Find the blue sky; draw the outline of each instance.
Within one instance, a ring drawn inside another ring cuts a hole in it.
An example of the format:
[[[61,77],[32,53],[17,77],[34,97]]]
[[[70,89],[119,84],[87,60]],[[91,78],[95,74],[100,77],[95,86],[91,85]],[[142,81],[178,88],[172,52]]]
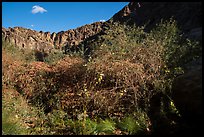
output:
[[[45,32],[48,31],[52,33],[53,32],[65,31],[69,29],[73,29],[81,26],[86,24],[90,24],[97,21],[110,19],[114,14],[120,10],[130,2],[2,2],[2,26],[6,28],[18,26],[35,30],[39,31],[41,30]]]

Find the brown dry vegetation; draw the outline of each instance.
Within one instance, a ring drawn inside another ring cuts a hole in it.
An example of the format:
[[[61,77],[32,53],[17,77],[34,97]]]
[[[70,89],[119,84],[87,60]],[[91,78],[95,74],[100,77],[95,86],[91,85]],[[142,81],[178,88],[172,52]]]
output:
[[[178,62],[183,62],[182,58],[187,55],[188,48],[175,42],[178,38],[175,22],[171,21],[162,24],[159,29],[146,34],[142,28],[131,28],[118,24],[111,25],[112,29],[108,30],[94,41],[85,42],[95,50],[91,55],[88,62],[80,56],[61,56],[53,64],[44,62],[34,61],[29,61],[18,49],[13,55],[9,49],[4,47],[2,53],[2,77],[3,95],[10,96],[4,93],[11,92],[16,94],[17,99],[20,95],[25,101],[25,106],[40,107],[40,112],[36,110],[37,115],[35,120],[33,120],[34,127],[32,127],[31,134],[123,134],[149,134],[152,124],[151,120],[148,113],[151,108],[150,102],[153,96],[160,93],[170,96],[171,82],[177,72],[172,70],[181,66]],[[166,33],[161,37],[161,31]],[[170,49],[174,53],[169,54]],[[176,55],[182,54],[180,58]],[[157,117],[163,116],[160,113]],[[186,48],[186,53],[182,51]],[[178,50],[180,46],[182,50]]]

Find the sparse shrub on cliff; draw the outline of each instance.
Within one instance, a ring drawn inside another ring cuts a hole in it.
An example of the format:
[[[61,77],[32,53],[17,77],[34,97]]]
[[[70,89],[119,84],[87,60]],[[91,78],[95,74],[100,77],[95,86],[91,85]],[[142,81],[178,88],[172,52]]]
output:
[[[11,45],[8,41],[4,41],[2,38],[2,50],[4,50],[12,54],[14,54],[18,52],[19,50],[20,52],[19,48],[15,47],[12,43]]]

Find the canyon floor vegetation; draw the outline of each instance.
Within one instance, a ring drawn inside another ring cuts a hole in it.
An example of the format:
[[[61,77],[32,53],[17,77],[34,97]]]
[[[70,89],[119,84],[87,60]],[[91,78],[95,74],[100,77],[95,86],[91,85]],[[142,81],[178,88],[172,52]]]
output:
[[[171,97],[172,82],[176,76],[186,73],[183,65],[202,56],[202,48],[201,43],[187,39],[183,36],[178,27],[175,20],[171,19],[162,22],[149,32],[144,31],[145,26],[141,27],[134,26],[122,25],[116,22],[109,25],[105,31],[101,34],[96,36],[92,39],[88,39],[79,44],[79,49],[75,52],[71,52],[67,49],[66,54],[62,51],[56,50],[39,60],[39,52],[20,49],[5,41],[2,42],[2,132],[6,135],[26,134],[53,135],[148,135],[160,133],[162,134],[173,135],[178,133],[180,129],[188,129],[188,126],[180,122],[181,116]],[[160,102],[158,106],[154,104],[155,100]]]

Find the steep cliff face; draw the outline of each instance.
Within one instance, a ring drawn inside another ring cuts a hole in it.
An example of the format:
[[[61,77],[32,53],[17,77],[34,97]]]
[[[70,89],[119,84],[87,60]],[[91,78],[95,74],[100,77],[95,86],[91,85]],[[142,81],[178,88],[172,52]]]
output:
[[[50,37],[50,33],[48,32],[42,33],[44,32],[39,32],[32,30],[20,27],[15,27],[13,28],[7,28],[9,29],[2,28],[2,36],[3,40],[9,41],[10,43],[14,44],[19,47],[21,48],[38,49],[38,50],[43,49],[48,50],[53,48],[53,44],[52,46],[53,41]]]
[[[76,29],[72,29],[64,32],[63,31],[56,34],[53,34],[54,45],[58,46],[56,47],[61,47],[66,45],[71,46],[76,46],[81,42],[86,39],[100,32],[101,30],[102,32],[103,26],[103,22],[95,22],[95,23],[88,25],[83,26]]]
[[[133,24],[134,23],[139,26],[146,24],[146,30],[148,31],[152,29],[155,25],[161,21],[161,19],[165,20],[170,18],[173,17],[177,22],[181,30],[191,37],[201,40],[197,37],[202,35],[202,3],[200,2],[139,2],[141,3],[135,2],[130,2],[129,4],[120,11],[113,16],[110,20],[114,21],[113,22],[117,21],[121,23]]]
[[[3,28],[2,29],[2,36],[3,40],[6,40],[12,43],[21,48],[26,48],[42,50],[48,51],[55,47],[58,48],[60,48],[67,45],[70,46],[76,46],[81,42],[87,38],[96,34],[102,31],[103,26],[103,22],[95,22],[95,23],[87,25],[66,31],[62,31],[58,33],[42,32],[41,30],[40,32],[33,30],[28,29],[20,27],[8,28],[9,29]]]

